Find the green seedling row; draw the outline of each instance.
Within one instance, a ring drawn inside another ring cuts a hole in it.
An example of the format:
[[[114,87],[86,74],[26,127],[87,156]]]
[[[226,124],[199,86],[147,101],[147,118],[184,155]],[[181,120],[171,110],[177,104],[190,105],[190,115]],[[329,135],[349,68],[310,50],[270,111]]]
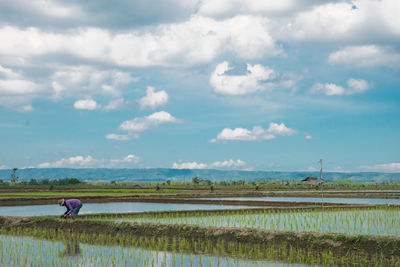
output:
[[[335,254],[328,251],[320,252],[301,248],[285,243],[273,246],[253,245],[234,242],[226,242],[222,240],[212,241],[152,237],[142,238],[121,234],[109,234],[105,233],[93,234],[77,233],[59,230],[47,230],[40,228],[16,227],[2,230],[0,237],[0,266],[306,266],[310,265],[335,266],[398,266],[400,262],[398,257],[385,257],[379,254],[367,255],[360,253]]]
[[[183,224],[203,226],[244,228],[251,228],[271,230],[279,230],[301,232],[337,233],[363,235],[400,236],[400,207],[384,207],[352,209],[339,208],[323,210],[318,208],[313,210],[308,209],[304,210],[299,209],[295,210],[285,209],[280,210],[268,209],[261,211],[254,211],[250,210],[231,212],[224,212],[214,213],[202,212],[186,214],[168,213],[160,214],[154,213],[122,218],[109,217],[105,216],[103,219],[108,220],[127,221],[141,223],[174,224]]]

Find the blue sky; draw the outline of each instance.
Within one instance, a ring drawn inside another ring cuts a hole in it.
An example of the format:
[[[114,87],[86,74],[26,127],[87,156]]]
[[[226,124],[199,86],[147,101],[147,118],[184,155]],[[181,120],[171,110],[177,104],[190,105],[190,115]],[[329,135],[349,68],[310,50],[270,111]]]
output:
[[[0,168],[55,167],[89,168],[93,167],[132,168],[162,167],[167,168],[202,168],[285,171],[316,170],[321,157],[328,171],[373,171],[400,172],[400,18],[398,14],[400,4],[398,0],[328,1],[304,0],[261,1],[255,0],[181,0],[151,1],[114,1],[107,3],[96,1],[17,0],[0,2]]]

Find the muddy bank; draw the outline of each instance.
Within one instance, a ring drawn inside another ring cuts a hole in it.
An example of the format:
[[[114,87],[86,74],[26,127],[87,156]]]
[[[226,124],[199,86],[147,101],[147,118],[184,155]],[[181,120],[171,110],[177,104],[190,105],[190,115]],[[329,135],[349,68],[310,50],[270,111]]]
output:
[[[374,255],[381,252],[385,257],[400,256],[400,238],[396,237],[386,237],[359,235],[329,234],[325,234],[310,232],[273,231],[258,229],[216,227],[210,227],[187,225],[174,225],[146,223],[113,222],[98,220],[66,220],[62,219],[45,217],[39,218],[27,218],[19,219],[4,217],[0,217],[0,227],[13,228],[19,227],[28,228],[52,229],[58,231],[91,234],[95,235],[99,233],[118,234],[148,237],[156,237],[179,238],[194,240],[237,242],[247,244],[260,244],[264,246],[286,243],[295,246],[322,252],[327,252],[343,254],[350,253],[365,253],[369,255]]]

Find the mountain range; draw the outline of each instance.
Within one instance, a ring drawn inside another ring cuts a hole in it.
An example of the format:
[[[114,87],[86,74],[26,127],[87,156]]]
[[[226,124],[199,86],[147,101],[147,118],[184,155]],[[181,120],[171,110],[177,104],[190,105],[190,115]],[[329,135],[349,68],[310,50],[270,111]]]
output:
[[[309,172],[305,171],[293,172],[269,171],[253,171],[231,170],[201,169],[177,169],[159,168],[137,169],[88,168],[29,168],[25,169],[19,169],[16,173],[20,180],[41,179],[47,178],[51,179],[76,178],[89,181],[102,180],[109,181],[113,180],[118,181],[164,181],[168,180],[177,181],[190,181],[194,177],[216,181],[246,180],[246,181],[269,180],[301,180],[308,176],[314,176],[319,177],[319,172]],[[400,181],[400,173],[362,172],[325,172],[322,177],[328,181],[334,181],[346,179],[361,182],[375,182]],[[0,179],[9,181],[12,170],[3,168],[0,172]]]

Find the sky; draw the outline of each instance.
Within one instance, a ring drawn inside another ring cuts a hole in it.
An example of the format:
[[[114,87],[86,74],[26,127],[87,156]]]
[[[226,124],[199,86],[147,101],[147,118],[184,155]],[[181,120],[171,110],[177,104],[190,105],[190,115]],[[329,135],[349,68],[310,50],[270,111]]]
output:
[[[400,172],[400,15],[400,0],[356,0],[352,1],[294,0],[267,1],[249,0],[120,0],[116,1],[0,0],[0,168],[50,168],[54,167],[89,168],[200,168],[279,171],[311,171],[319,169],[318,160],[323,159],[324,169],[331,171],[367,171]]]

